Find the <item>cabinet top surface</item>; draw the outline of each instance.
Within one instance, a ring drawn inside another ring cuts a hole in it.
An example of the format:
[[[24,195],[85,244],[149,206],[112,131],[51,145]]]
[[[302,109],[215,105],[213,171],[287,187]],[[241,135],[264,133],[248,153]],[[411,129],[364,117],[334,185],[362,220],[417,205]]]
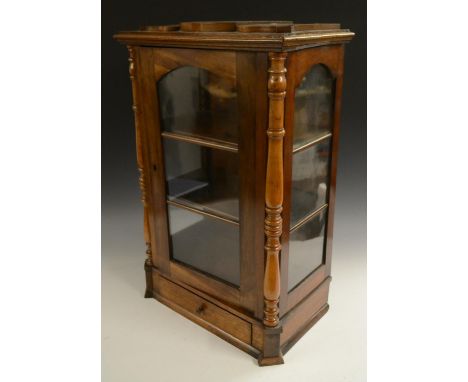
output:
[[[342,29],[340,24],[330,23],[296,24],[290,21],[192,21],[171,25],[147,26],[134,31],[123,31],[113,36],[116,40],[129,45],[183,47],[224,49],[284,51],[301,49],[306,47],[349,42],[355,34],[347,29]]]

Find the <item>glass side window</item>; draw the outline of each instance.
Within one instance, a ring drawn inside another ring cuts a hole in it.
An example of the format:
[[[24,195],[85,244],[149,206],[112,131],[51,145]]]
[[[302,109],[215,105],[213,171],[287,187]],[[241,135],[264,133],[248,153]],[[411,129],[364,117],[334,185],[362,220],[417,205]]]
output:
[[[291,228],[311,213],[322,206],[327,202],[329,177],[329,163],[331,140],[332,139],[328,138],[304,150],[293,154],[292,188],[291,211]]]
[[[294,137],[293,145],[295,149],[316,139],[322,135],[331,132],[332,127],[333,91],[333,79],[326,67],[322,65],[315,65],[304,77],[301,82],[295,93]]]
[[[288,284],[288,290],[292,289],[323,263],[324,240],[327,214],[324,208],[303,225],[291,232],[290,236],[289,249]]]
[[[203,69],[194,67],[181,67],[168,73],[157,83],[164,161],[171,254],[171,259],[200,272],[236,286],[240,286],[239,198],[238,115],[236,79],[219,75]]]
[[[324,262],[330,173],[331,144],[332,140],[334,85],[333,77],[327,68],[323,65],[315,65],[304,77],[295,92],[294,129],[293,146],[290,220],[290,232],[288,278],[288,290],[291,291]]]

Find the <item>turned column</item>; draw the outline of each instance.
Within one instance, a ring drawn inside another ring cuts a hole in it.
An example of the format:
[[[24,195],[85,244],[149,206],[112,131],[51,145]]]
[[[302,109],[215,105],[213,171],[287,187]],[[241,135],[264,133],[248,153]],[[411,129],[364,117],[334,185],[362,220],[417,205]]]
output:
[[[265,245],[266,259],[264,282],[264,313],[263,324],[268,327],[276,327],[279,323],[279,310],[278,306],[280,293],[280,259],[282,226],[283,182],[283,138],[285,133],[284,126],[284,102],[286,91],[286,70],[285,65],[286,53],[269,53],[269,59],[270,63],[268,83],[269,111],[269,120],[267,133],[268,137],[268,152],[266,178],[265,205],[265,231],[266,241]]]
[[[132,107],[134,114],[135,131],[136,141],[136,149],[137,163],[139,174],[139,184],[142,202],[144,210],[144,238],[146,245],[146,257],[144,266],[146,273],[146,288],[145,297],[152,297],[152,256],[151,243],[150,241],[148,205],[146,186],[146,180],[144,168],[143,149],[143,141],[140,123],[140,112],[138,102],[138,96],[135,65],[135,50],[133,46],[128,46],[129,56],[129,73],[132,85],[133,103]]]

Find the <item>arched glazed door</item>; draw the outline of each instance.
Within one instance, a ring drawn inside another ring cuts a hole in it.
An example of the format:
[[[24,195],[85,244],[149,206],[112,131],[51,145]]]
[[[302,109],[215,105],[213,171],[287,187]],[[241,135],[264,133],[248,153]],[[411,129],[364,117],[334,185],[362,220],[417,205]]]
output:
[[[239,197],[238,118],[238,104],[235,78],[221,75],[202,68],[190,66],[182,66],[169,72],[158,81],[159,108],[160,122],[164,156],[170,250],[171,260],[238,287],[240,283]]]
[[[264,190],[256,182],[265,177],[265,158],[258,155],[258,148],[266,145],[267,116],[257,105],[267,105],[267,56],[263,55],[260,61],[257,53],[215,50],[165,48],[141,48],[140,55],[147,57],[141,70],[148,74],[141,83],[141,90],[148,102],[141,105],[145,118],[143,130],[146,135],[148,163],[147,173],[151,173],[147,187],[152,200],[149,212],[149,223],[153,250],[154,271],[165,277],[231,306],[240,307],[260,318],[263,314],[263,243],[257,238],[263,235],[264,208],[253,201],[264,201]]]

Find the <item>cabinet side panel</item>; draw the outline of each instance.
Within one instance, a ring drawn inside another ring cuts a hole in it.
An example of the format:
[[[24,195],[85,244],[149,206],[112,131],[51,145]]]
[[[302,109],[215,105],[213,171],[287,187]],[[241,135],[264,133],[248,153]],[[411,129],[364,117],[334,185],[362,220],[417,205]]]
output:
[[[334,104],[332,150],[330,168],[330,180],[328,218],[326,233],[326,243],[325,264],[328,276],[331,272],[331,260],[332,252],[333,234],[336,192],[336,182],[338,158],[339,135],[340,131],[341,103],[343,77],[344,55],[344,45],[341,45],[337,54],[337,71],[335,81],[335,95]]]
[[[255,260],[255,235],[257,222],[255,218],[256,164],[255,125],[257,112],[256,107],[256,53],[244,52],[238,52],[236,56],[237,64],[237,85],[239,108],[239,131],[240,199],[239,218],[240,222],[241,282],[240,288],[241,294],[241,305],[254,313],[256,306],[256,296],[255,292],[257,287],[256,270],[257,264]]]
[[[255,106],[256,111],[255,128],[255,188],[254,211],[255,226],[254,237],[254,248],[256,267],[256,305],[254,314],[256,319],[263,320],[264,298],[263,287],[265,260],[264,252],[265,240],[264,229],[265,207],[265,189],[266,169],[267,147],[267,137],[266,133],[268,126],[268,89],[267,85],[268,77],[268,57],[267,53],[256,53]]]
[[[314,290],[298,305],[293,309],[282,319],[283,331],[281,334],[280,339],[281,345],[285,344],[289,341],[313,320],[315,315],[326,306],[328,298],[330,279],[328,278],[323,282]]]
[[[153,53],[151,48],[146,48],[138,47],[138,57],[139,61],[138,70],[139,74],[137,82],[141,101],[141,115],[142,121],[141,128],[143,136],[143,148],[146,159],[145,174],[147,174],[147,178],[149,201],[149,214],[148,219],[150,231],[151,245],[153,252],[153,264],[167,274],[169,274],[169,248],[167,226],[167,213],[165,203],[165,192],[163,158],[160,135],[158,100],[153,65]]]
[[[288,54],[288,58],[286,62],[286,67],[287,85],[285,101],[285,119],[284,124],[285,128],[284,145],[284,171],[284,182],[283,219],[283,231],[281,239],[282,248],[281,253],[281,274],[280,311],[280,317],[284,315],[287,311],[288,295],[288,268],[290,219],[291,201],[292,165],[292,148],[294,125],[294,105],[295,83],[297,53],[293,52]]]
[[[132,46],[128,46],[129,58],[129,74],[131,82],[133,102],[132,109],[134,113],[135,136],[136,144],[136,153],[137,165],[139,173],[139,184],[141,196],[141,200],[144,210],[144,238],[146,246],[145,273],[146,271],[146,286],[145,297],[152,297],[152,291],[153,287],[151,273],[154,262],[151,243],[150,224],[150,209],[151,201],[149,189],[147,159],[146,150],[144,150],[145,135],[142,126],[144,123],[140,93],[140,86],[137,79],[142,75],[139,65],[141,58],[138,53],[138,49]]]

